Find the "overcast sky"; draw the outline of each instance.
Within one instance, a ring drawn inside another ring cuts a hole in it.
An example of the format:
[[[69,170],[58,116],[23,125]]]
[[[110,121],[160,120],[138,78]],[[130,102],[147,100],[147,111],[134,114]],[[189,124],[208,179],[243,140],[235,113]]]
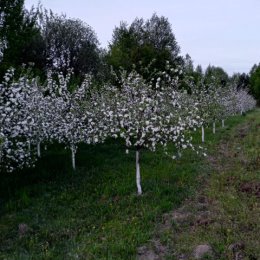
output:
[[[200,64],[205,68],[210,64],[216,66],[220,66],[226,70],[230,75],[235,72],[249,72],[254,63],[260,63],[260,0],[160,0],[66,0],[40,0],[43,7],[50,9],[59,14],[63,13],[72,18],[79,18],[91,26],[96,33],[102,47],[107,47],[109,41],[111,41],[113,29],[120,24],[120,21],[126,21],[129,25],[136,17],[140,18],[149,19],[155,11],[158,15],[167,17],[172,26],[172,29],[179,44],[183,55],[189,53],[195,65]],[[26,9],[30,9],[32,5],[37,6],[38,0],[25,0]]]

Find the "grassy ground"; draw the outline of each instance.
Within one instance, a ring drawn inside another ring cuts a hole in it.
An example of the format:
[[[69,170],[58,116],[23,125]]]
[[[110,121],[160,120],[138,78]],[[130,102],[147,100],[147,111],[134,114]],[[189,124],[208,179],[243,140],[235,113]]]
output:
[[[157,229],[157,233],[152,242],[142,249],[139,259],[149,259],[148,256],[157,256],[161,259],[180,259],[184,260],[195,259],[195,249],[200,245],[208,245],[211,249],[203,259],[233,260],[255,260],[260,259],[260,206],[259,202],[260,196],[260,110],[248,114],[241,124],[227,132],[216,146],[211,146],[209,156],[206,160],[210,166],[211,172],[210,176],[201,181],[201,187],[192,198],[188,199],[178,208],[164,215],[164,220]]]
[[[74,174],[71,169],[69,152],[58,146],[49,147],[35,169],[1,176],[0,191],[0,259],[109,259],[118,260],[135,259],[138,247],[154,237],[158,223],[163,223],[165,214],[173,209],[178,209],[185,199],[194,195],[211,171],[212,167],[207,161],[187,151],[180,160],[171,160],[160,152],[154,153],[144,151],[141,155],[141,170],[144,195],[140,197],[136,196],[135,177],[135,155],[132,150],[127,156],[122,145],[111,141],[97,146],[81,146],[76,159],[78,167]],[[260,117],[259,111],[244,117],[233,117],[226,122],[228,126],[224,129],[219,128],[216,135],[212,134],[210,129],[206,129],[206,139],[209,153],[217,155],[221,138],[227,140],[231,146],[237,147],[230,138],[235,135],[235,128],[239,123],[248,122],[256,124],[253,120],[256,116]],[[216,183],[208,192],[216,201],[221,197],[225,197],[217,188],[224,189],[232,184],[224,185],[227,177],[214,175],[210,179],[209,184]],[[238,189],[239,198],[235,198],[233,203],[226,198],[227,203],[222,211],[227,209],[231,211],[240,208],[235,202],[241,202],[240,197],[251,201],[250,207],[256,209],[257,205],[254,197],[243,192]],[[246,145],[246,157],[254,168],[254,160],[259,160],[259,154],[255,150],[252,138],[257,138],[255,134],[250,134],[251,138],[246,135],[251,144]],[[163,235],[164,243],[168,244],[176,238],[166,232]],[[248,174],[242,177],[249,183],[256,178]],[[220,254],[224,245],[220,244],[216,247]],[[239,179],[234,178],[234,185],[240,185]],[[200,133],[196,133],[195,140],[200,141]],[[247,214],[243,211],[240,218],[245,219]],[[240,165],[235,167],[236,171],[242,171]],[[185,239],[185,232],[179,235]],[[223,233],[232,233],[223,229]],[[257,130],[259,135],[259,124]],[[239,137],[233,140],[240,140]],[[202,238],[203,234],[198,233]]]

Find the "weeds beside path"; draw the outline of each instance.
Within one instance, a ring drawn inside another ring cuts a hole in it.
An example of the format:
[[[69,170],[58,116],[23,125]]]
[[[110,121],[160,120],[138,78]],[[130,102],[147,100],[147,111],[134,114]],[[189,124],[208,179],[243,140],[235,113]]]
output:
[[[229,132],[215,148],[211,150],[210,154],[204,163],[210,165],[210,175],[202,180],[200,189],[194,197],[185,201],[181,207],[163,216],[163,223],[158,226],[157,233],[152,241],[147,245],[139,248],[138,260],[172,259],[180,260],[197,259],[236,260],[248,259],[246,260],[255,260],[260,259],[260,154],[260,111],[259,109],[247,115],[243,123]]]

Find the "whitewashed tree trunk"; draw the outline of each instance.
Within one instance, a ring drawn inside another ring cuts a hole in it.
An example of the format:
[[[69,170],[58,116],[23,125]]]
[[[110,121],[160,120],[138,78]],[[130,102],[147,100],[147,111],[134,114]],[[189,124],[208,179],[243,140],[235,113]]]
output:
[[[29,139],[28,144],[28,151],[31,152],[31,143]]]
[[[136,177],[137,191],[138,195],[141,195],[142,193],[141,182],[140,167],[140,152],[137,148],[136,153]]]
[[[206,142],[205,141],[205,133],[204,126],[202,126],[202,143]]]
[[[72,163],[72,167],[74,171],[76,170],[76,166],[75,159],[76,150],[75,146],[72,145],[71,148]]]
[[[222,123],[222,128],[226,127],[225,126],[225,122],[223,118]]]
[[[41,156],[41,142],[38,142],[37,145],[37,154],[40,159]]]
[[[216,132],[216,125],[214,121],[213,123],[213,134],[217,133]]]
[[[2,161],[2,146],[4,145],[0,144],[0,164]]]

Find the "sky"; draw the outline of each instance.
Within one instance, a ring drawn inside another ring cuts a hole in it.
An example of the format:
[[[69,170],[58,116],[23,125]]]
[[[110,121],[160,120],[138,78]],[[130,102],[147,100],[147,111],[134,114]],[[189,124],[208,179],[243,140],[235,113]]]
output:
[[[191,57],[196,67],[199,63],[205,69],[209,64],[215,66],[220,66],[231,75],[237,72],[244,73],[248,73],[253,65],[260,62],[260,35],[259,31],[260,23],[260,0],[160,0],[66,0],[41,0],[42,6],[47,9],[51,9],[54,13],[65,14],[70,18],[78,18],[90,25],[96,33],[102,48],[106,48],[111,40],[114,28],[120,25],[120,21],[125,21],[130,25],[136,17],[140,18],[149,19],[154,12],[159,16],[166,16],[172,26],[172,30],[181,49],[181,55],[188,53]],[[32,5],[37,6],[39,0],[25,0],[25,8],[30,9]]]

